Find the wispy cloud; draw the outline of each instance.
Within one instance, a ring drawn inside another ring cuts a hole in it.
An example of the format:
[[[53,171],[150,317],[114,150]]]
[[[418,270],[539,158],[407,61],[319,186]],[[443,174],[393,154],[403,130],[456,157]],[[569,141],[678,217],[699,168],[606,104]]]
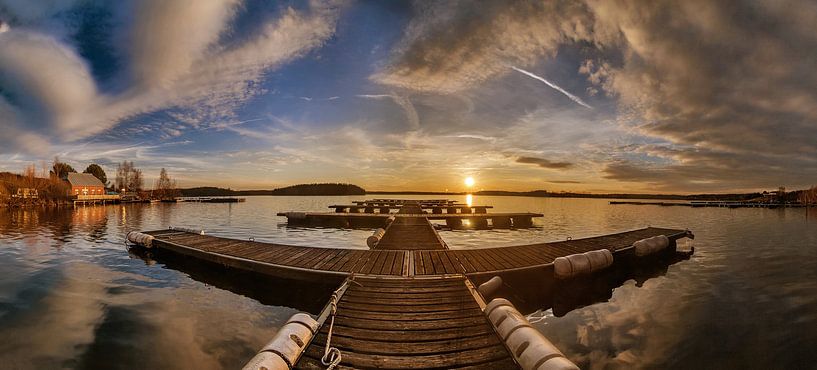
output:
[[[401,107],[405,114],[407,122],[411,130],[418,130],[420,127],[419,116],[413,104],[409,98],[392,93],[393,94],[360,94],[355,96],[360,98],[380,100],[385,99],[389,99]]]
[[[568,92],[562,88],[540,76],[537,75],[530,72],[514,66],[509,66],[514,70],[542,82],[566,96],[573,101],[587,108],[594,109],[578,97]]]

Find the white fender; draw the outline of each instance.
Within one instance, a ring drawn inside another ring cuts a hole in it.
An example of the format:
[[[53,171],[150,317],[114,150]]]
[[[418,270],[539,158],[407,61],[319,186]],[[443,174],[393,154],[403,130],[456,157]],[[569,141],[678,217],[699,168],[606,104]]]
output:
[[[374,233],[374,234],[368,237],[367,240],[367,244],[369,248],[374,248],[377,244],[381,240],[385,233],[385,230],[382,228],[378,228]]]
[[[579,254],[575,254],[562,257],[557,257],[554,261],[554,277],[561,280],[574,278],[578,276],[587,275],[607,268],[613,264],[614,259],[612,253],[606,249],[600,249]]]
[[[477,290],[483,297],[487,299],[495,294],[501,287],[503,283],[502,279],[498,276],[494,276],[489,280],[481,284],[477,289]]]
[[[634,246],[636,256],[640,257],[645,256],[656,253],[663,250],[669,246],[669,240],[667,236],[663,235],[653,237],[649,238],[640,240],[633,243],[633,248]]]
[[[579,368],[564,356],[562,352],[545,337],[542,333],[531,326],[529,321],[508,301],[501,298],[497,298],[488,303],[484,310],[494,328],[522,369],[527,370],[578,370]]]
[[[289,369],[294,365],[301,353],[305,350],[307,345],[318,329],[318,323],[311,316],[301,313],[292,316],[283,327],[281,327],[272,340],[264,346],[260,352],[244,366],[243,370],[258,370],[265,369],[270,370]]]
[[[129,242],[144,247],[148,248],[152,247],[152,242],[155,238],[151,235],[135,231],[127,232],[126,238]]]

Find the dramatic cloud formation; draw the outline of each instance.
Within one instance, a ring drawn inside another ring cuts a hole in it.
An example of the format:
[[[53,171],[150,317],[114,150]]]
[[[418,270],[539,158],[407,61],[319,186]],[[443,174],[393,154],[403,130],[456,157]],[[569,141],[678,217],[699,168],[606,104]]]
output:
[[[817,5],[802,0],[712,3],[700,0],[671,3],[618,0],[495,1],[476,4],[470,1],[342,3],[316,1],[275,4],[259,0],[169,1],[34,1],[0,0],[0,170],[18,170],[26,164],[59,155],[66,159],[107,161],[137,159],[152,169],[173,164],[179,179],[198,185],[213,184],[202,158],[212,158],[223,185],[239,187],[317,180],[357,182],[368,188],[442,190],[459,185],[458,175],[443,181],[427,172],[479,173],[482,186],[524,190],[540,188],[588,191],[736,191],[809,186],[817,181],[817,43],[812,29],[817,19]]]
[[[617,101],[619,108],[616,120],[623,129],[664,141],[683,153],[668,154],[644,149],[640,151],[655,160],[631,164],[640,171],[622,171],[622,162],[612,162],[604,169],[609,179],[657,184],[663,188],[722,189],[730,186],[723,173],[731,173],[745,188],[795,182],[804,185],[815,180],[817,141],[817,80],[813,77],[815,41],[810,25],[817,19],[817,6],[800,2],[714,3],[703,1],[645,4],[635,1],[607,1],[565,2],[500,2],[476,9],[463,2],[434,3],[420,8],[390,66],[372,77],[377,81],[410,89],[445,94],[483,86],[490,80],[502,77],[504,64],[533,65],[544,58],[553,57],[566,47],[582,45],[588,58],[576,64],[579,72],[587,77],[589,96],[602,90]],[[535,78],[533,73],[514,67],[518,71]],[[677,181],[690,176],[696,181]],[[662,175],[646,177],[645,172]]]
[[[11,127],[19,126],[16,121],[22,120],[40,130],[31,130],[37,133],[57,133],[60,138],[67,140],[81,139],[108,129],[125,119],[141,114],[174,107],[188,109],[187,122],[196,125],[204,118],[230,118],[235,108],[261,91],[256,85],[266,70],[298,57],[323,43],[333,33],[338,9],[333,5],[319,4],[302,13],[291,8],[282,10],[280,16],[265,21],[258,34],[239,43],[219,45],[218,40],[228,29],[228,23],[235,14],[237,1],[213,1],[203,5],[195,1],[140,1],[132,3],[123,3],[121,12],[133,17],[122,21],[125,25],[120,47],[127,58],[129,76],[125,91],[114,93],[99,92],[87,65],[70,46],[53,37],[22,29],[5,32],[0,39],[0,73],[3,91],[15,101],[15,107],[22,118],[8,118]],[[39,21],[36,15],[42,12],[21,7],[12,17]]]

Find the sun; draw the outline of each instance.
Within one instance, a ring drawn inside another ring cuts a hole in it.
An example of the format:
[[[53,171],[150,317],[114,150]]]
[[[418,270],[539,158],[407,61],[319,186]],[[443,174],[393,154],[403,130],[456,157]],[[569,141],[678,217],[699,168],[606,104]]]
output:
[[[464,179],[464,182],[467,188],[468,186],[469,188],[475,185],[475,180],[473,177],[469,176]]]

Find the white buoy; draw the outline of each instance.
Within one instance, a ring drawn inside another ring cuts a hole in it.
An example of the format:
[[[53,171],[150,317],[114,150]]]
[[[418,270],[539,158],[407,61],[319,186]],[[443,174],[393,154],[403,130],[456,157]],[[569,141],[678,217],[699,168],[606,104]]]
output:
[[[663,250],[669,246],[669,240],[667,236],[663,235],[653,237],[649,238],[640,240],[633,243],[633,248],[634,246],[636,256],[642,257],[656,253]]]
[[[384,235],[386,230],[382,228],[378,228],[374,233],[374,234],[368,237],[367,240],[367,245],[369,248],[373,248],[377,245]]]
[[[605,249],[593,251],[561,257],[557,257],[554,261],[554,277],[561,280],[573,278],[578,276],[587,275],[605,269],[613,264],[613,255],[609,250]]]
[[[527,318],[518,311],[509,300],[498,298],[488,303],[485,308],[484,312],[500,337],[523,370],[579,370],[577,366],[565,357],[563,353],[538,330],[532,327]]]
[[[299,356],[305,349],[312,337],[317,333],[318,327],[318,322],[308,315],[303,313],[299,313],[292,316],[283,327],[281,327],[272,340],[263,347],[261,351],[248,362],[243,368],[243,370],[287,370],[293,367]]]
[[[484,297],[482,298],[488,299],[492,297],[501,287],[503,283],[502,279],[498,276],[494,276],[494,277],[483,283],[476,289]]]
[[[147,248],[152,247],[152,243],[155,238],[151,235],[135,231],[131,231],[126,235],[126,239],[130,242],[137,245]]]

